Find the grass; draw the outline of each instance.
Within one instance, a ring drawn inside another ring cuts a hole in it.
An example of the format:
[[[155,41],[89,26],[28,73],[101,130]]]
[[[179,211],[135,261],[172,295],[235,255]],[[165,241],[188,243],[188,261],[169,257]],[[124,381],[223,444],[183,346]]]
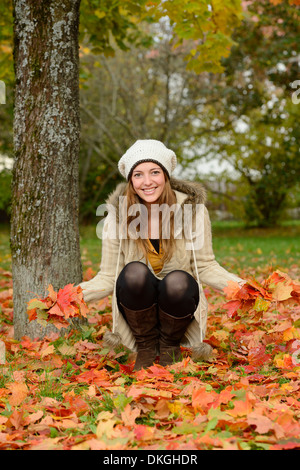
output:
[[[267,265],[272,269],[280,269],[287,270],[290,266],[295,264],[299,265],[300,259],[300,221],[288,221],[284,222],[278,227],[261,229],[257,228],[245,228],[242,223],[234,221],[217,221],[212,223],[213,237],[213,247],[216,258],[225,269],[230,269],[235,271],[245,269],[249,266],[255,267],[263,265]],[[90,268],[98,272],[101,258],[101,240],[96,236],[96,225],[80,226],[80,242],[83,270]],[[9,227],[6,225],[0,225],[0,266],[6,270],[11,270],[11,259],[9,243]]]
[[[256,267],[264,264],[274,269],[286,269],[295,264],[299,265],[300,257],[300,225],[299,221],[287,221],[280,226],[271,228],[245,228],[241,223],[233,222],[216,222],[212,224],[213,228],[213,240],[214,252],[217,259],[223,266],[232,269],[238,264],[239,269],[245,269],[249,266]]]
[[[95,225],[83,226],[80,227],[80,244],[83,269],[91,267],[93,270],[98,271],[100,263],[101,257],[101,250],[102,244],[101,239],[98,238],[96,232],[96,223]]]

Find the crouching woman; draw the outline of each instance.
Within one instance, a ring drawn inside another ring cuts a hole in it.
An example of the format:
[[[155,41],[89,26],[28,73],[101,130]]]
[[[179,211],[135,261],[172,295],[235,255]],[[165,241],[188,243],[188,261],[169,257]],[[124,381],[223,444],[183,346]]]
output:
[[[154,140],[137,140],[120,159],[118,167],[126,182],[119,184],[107,200],[107,215],[103,226],[101,263],[99,273],[91,280],[80,284],[86,302],[95,301],[112,294],[112,311],[113,323],[112,330],[104,335],[104,343],[112,348],[122,344],[137,353],[134,371],[151,366],[158,355],[161,366],[168,365],[181,359],[180,346],[191,348],[193,360],[208,359],[213,349],[204,341],[207,319],[207,303],[202,287],[202,283],[222,291],[230,279],[243,285],[244,280],[220,267],[213,254],[210,220],[205,204],[205,192],[201,184],[175,179],[170,177],[176,165],[176,155],[161,142]]]

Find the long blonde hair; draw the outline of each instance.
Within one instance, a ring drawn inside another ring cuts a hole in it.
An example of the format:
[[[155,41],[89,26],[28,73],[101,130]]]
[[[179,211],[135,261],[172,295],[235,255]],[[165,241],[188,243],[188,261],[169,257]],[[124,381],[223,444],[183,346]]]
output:
[[[174,212],[172,211],[170,215],[170,238],[162,238],[162,217],[160,217],[159,223],[160,245],[163,253],[162,262],[166,262],[170,260],[174,252],[175,247],[174,228]],[[164,170],[165,180],[165,185],[163,191],[156,204],[167,204],[169,207],[176,203],[176,197],[171,187],[170,180],[166,172]],[[127,198],[127,205],[128,209],[131,205],[138,204],[144,204],[144,201],[136,194],[130,177],[125,190],[125,194]],[[150,250],[147,238],[138,237],[136,241],[138,248],[142,251],[147,261]],[[136,217],[127,214],[127,235],[130,236],[128,229],[130,224]]]

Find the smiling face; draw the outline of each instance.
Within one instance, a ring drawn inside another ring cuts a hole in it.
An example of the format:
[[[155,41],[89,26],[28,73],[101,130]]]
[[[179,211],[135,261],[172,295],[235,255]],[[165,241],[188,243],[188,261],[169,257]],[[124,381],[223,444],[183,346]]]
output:
[[[156,202],[159,198],[164,190],[165,184],[165,176],[163,171],[161,167],[155,163],[151,162],[144,162],[135,167],[132,174],[131,179],[132,184],[135,191],[138,196],[148,204],[152,204]]]

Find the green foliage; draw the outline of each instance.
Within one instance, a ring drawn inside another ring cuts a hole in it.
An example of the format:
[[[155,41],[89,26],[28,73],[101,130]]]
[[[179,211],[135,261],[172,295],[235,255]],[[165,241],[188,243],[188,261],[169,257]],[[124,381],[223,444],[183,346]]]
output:
[[[11,184],[12,176],[11,171],[7,170],[2,170],[4,171],[0,171],[0,218],[2,213],[4,218],[8,218],[10,213],[11,195]]]
[[[167,16],[173,27],[173,33],[172,38],[177,46],[186,41],[191,41],[191,49],[187,57],[189,67],[199,72],[206,70],[216,72],[221,70],[220,62],[222,57],[228,57],[233,41],[229,38],[241,19],[241,0],[204,0],[193,2],[178,0],[166,1],[156,0],[152,1],[144,0],[82,0],[80,10],[80,44],[87,43],[92,44],[92,53],[102,53],[107,57],[115,54],[115,45],[125,52],[134,44],[138,46],[149,46],[152,42],[151,36],[145,33],[140,26],[143,22],[158,23]],[[11,80],[13,76],[13,1],[3,0],[0,7],[0,38],[1,42],[0,77]]]
[[[187,54],[186,59],[188,63],[188,68],[199,73],[207,71],[216,73],[222,71],[221,59],[229,56],[231,47],[234,43],[231,38],[234,28],[240,23],[242,16],[241,2],[238,0],[213,0],[209,2],[205,0],[198,1],[180,0],[168,0],[163,2],[158,0],[150,2],[148,13],[153,15],[156,21],[163,17],[167,16],[173,28],[173,40],[176,48],[186,41],[190,41],[193,46]]]
[[[238,47],[232,49],[232,54],[228,61],[234,69],[244,69],[246,63],[255,67],[255,72],[261,79],[267,76],[274,83],[281,86],[290,87],[290,82],[299,78],[298,59],[297,59],[300,36],[299,22],[300,20],[300,10],[299,6],[293,5],[291,1],[276,2],[256,0],[251,0],[248,4],[247,10],[244,21],[239,29],[238,27],[233,35],[233,39],[238,40]],[[277,66],[279,62],[285,66],[285,70],[279,71]]]
[[[299,8],[286,2],[276,6],[268,2],[250,1],[241,26],[236,29],[232,39],[238,40],[238,45],[234,46],[230,56],[223,60],[224,74],[211,77],[211,85],[209,94],[201,109],[203,117],[199,131],[193,135],[193,144],[202,144],[206,149],[206,155],[229,163],[233,170],[227,172],[226,206],[233,208],[236,214],[239,205],[243,204],[243,210],[240,214],[249,225],[270,226],[278,223],[288,203],[293,202],[295,208],[299,198],[297,186],[299,171],[299,106],[292,102],[292,92],[291,83],[298,78],[297,47],[299,40]],[[206,128],[210,128],[210,132],[205,134]]]
[[[2,0],[0,4],[0,79],[5,81],[6,85],[13,82],[14,73],[13,70],[12,44],[13,30],[13,8],[11,0]]]
[[[106,56],[114,55],[115,51],[113,46],[112,37],[117,47],[125,51],[134,43],[140,43],[149,44],[151,38],[143,34],[139,27],[138,22],[146,3],[146,0],[81,0],[80,42],[87,41],[93,45],[92,52],[97,54],[102,53]]]

